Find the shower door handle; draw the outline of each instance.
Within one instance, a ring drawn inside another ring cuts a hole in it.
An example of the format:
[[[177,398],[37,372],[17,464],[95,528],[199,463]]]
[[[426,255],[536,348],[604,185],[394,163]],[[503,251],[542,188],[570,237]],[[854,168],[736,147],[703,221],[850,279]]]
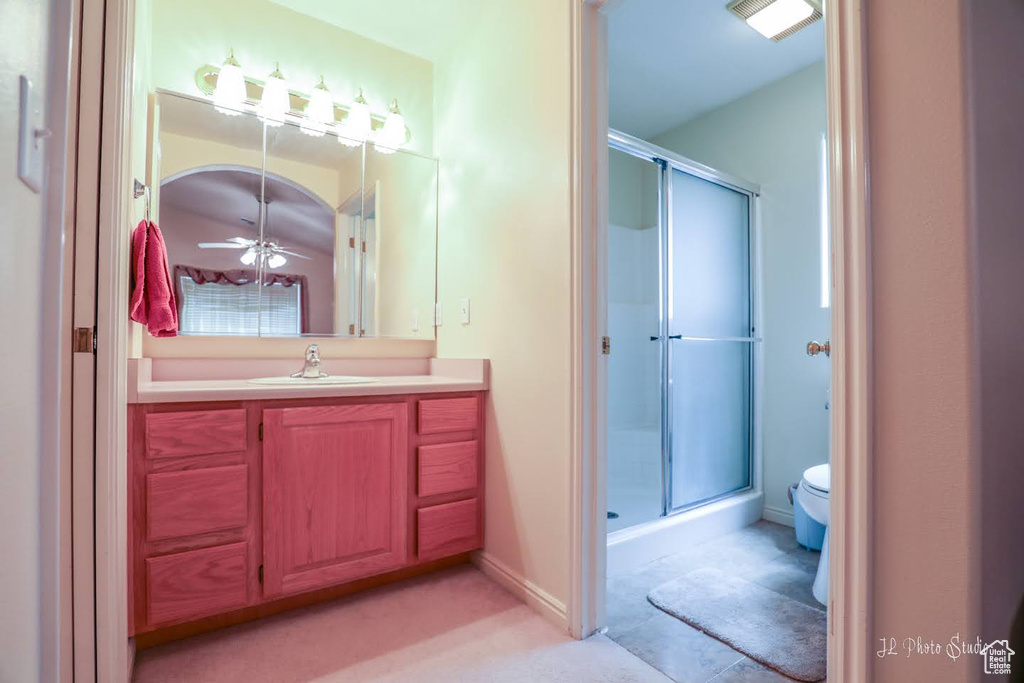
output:
[[[681,340],[683,335],[679,335],[668,335],[667,339],[672,340]],[[664,337],[658,336],[651,336],[650,339],[652,341],[660,341]]]

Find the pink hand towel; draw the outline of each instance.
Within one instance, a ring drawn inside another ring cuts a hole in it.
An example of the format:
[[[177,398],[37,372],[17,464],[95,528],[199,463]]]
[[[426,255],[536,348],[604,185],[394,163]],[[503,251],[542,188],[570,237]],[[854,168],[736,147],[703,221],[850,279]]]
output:
[[[175,337],[178,331],[178,317],[174,286],[169,269],[165,244],[157,224],[143,220],[134,231],[132,238],[133,262],[133,289],[131,299],[130,314],[132,319],[147,326],[149,333],[157,337]]]

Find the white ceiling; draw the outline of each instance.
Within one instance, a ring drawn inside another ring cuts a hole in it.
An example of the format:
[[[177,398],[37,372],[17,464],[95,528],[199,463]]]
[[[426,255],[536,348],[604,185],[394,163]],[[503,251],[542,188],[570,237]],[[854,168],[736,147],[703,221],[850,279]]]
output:
[[[375,41],[434,62],[445,54],[452,42],[472,28],[474,20],[491,0],[374,0],[370,2],[363,0],[270,0],[274,3],[363,36]]]
[[[726,9],[727,0],[620,0],[609,13],[609,114],[611,127],[647,140],[695,117],[712,110],[822,59],[825,53],[824,22],[820,21],[777,43],[763,37]]]

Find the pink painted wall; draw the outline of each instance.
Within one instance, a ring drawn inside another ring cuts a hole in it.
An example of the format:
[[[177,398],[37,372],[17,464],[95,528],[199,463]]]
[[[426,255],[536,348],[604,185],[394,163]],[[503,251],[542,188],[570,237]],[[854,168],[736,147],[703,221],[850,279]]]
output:
[[[235,236],[256,237],[258,231],[241,224],[229,225],[170,206],[162,206],[160,224],[167,245],[170,267],[179,264],[222,270],[244,267],[239,261],[242,251],[200,249],[195,246],[198,241],[211,242],[223,241]],[[333,255],[299,246],[296,251],[312,257],[310,261],[289,257],[288,263],[279,270],[290,274],[307,275],[309,288],[309,333],[334,335],[334,288]]]
[[[945,643],[957,632],[974,637],[979,543],[971,510],[977,503],[973,474],[978,463],[972,296],[972,233],[968,208],[967,161],[962,9],[960,1],[911,0],[867,2],[867,23],[871,217],[873,246],[874,480],[873,637],[920,637]],[[980,661],[925,655],[876,659],[874,681],[973,681],[980,672]]]
[[[973,183],[971,188],[974,226],[977,234],[976,266],[977,277],[978,357],[980,366],[981,488],[978,532],[981,546],[981,628],[984,641],[1006,637],[1024,591],[1024,461],[1024,364],[1019,348],[1024,335],[1024,308],[1021,304],[1020,272],[1024,266],[1024,25],[1024,4],[1019,0],[970,0],[967,4],[967,70],[971,104],[968,109]],[[1019,667],[1024,668],[1024,649],[1013,644],[1018,654]]]

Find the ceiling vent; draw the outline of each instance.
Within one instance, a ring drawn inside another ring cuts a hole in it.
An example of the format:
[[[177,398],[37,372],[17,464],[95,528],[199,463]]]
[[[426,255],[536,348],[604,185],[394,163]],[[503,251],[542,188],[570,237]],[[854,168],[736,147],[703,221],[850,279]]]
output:
[[[766,37],[778,42],[821,19],[823,15],[820,0],[734,0],[727,5],[728,10]]]

